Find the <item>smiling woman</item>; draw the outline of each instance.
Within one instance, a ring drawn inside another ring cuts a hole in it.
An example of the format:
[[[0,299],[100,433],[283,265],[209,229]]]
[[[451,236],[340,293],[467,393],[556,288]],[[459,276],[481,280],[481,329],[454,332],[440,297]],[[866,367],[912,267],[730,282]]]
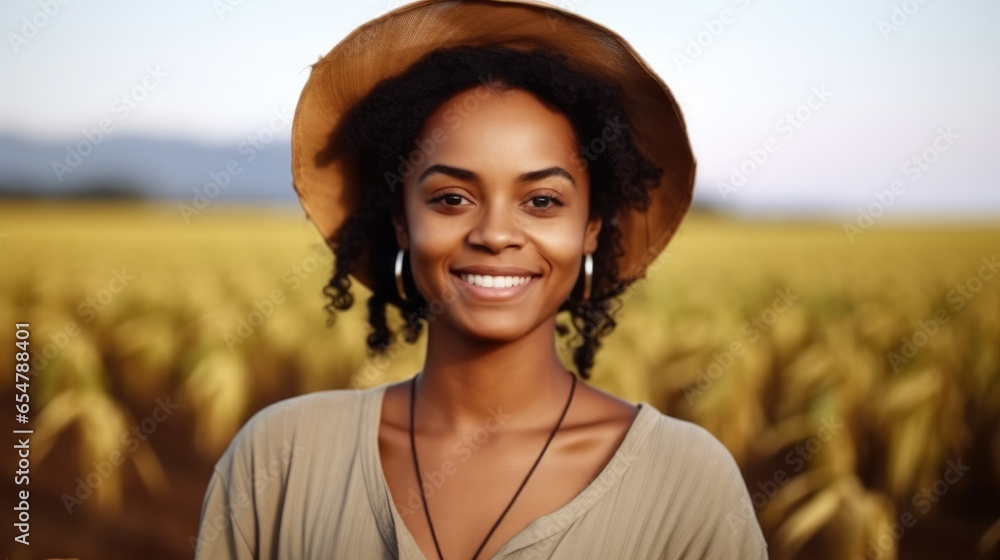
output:
[[[327,288],[330,314],[353,306],[352,277],[370,288],[368,348],[386,354],[394,339],[385,314],[390,303],[406,316],[405,339],[412,344],[428,324],[426,362],[411,379],[357,391],[324,391],[274,403],[248,421],[217,464],[204,501],[198,558],[765,558],[766,547],[738,467],[726,448],[703,428],[665,415],[644,401],[634,405],[586,383],[601,338],[613,330],[617,299],[666,245],[690,204],[694,162],[679,109],[665,86],[620,37],[592,22],[540,3],[424,1],[402,7],[360,28],[314,66],[293,122],[293,172],[301,203],[333,249],[337,266]],[[569,312],[579,342],[573,354],[575,375],[557,357],[556,336],[570,331],[555,318]],[[271,463],[280,465],[281,477],[260,485],[253,474]],[[282,453],[290,441],[305,453]]]
[[[565,271],[577,277],[582,262],[594,272],[562,287],[570,297],[546,294],[550,315],[567,310],[573,316],[578,338],[573,360],[581,377],[587,380],[600,339],[614,328],[613,310],[620,295],[668,241],[689,202],[692,162],[683,128],[648,132],[679,146],[669,152],[676,165],[665,172],[641,155],[632,136],[623,133],[628,121],[618,84],[573,70],[556,51],[522,51],[501,47],[473,48],[461,45],[431,53],[401,73],[380,83],[344,113],[333,142],[320,154],[350,154],[361,164],[354,181],[363,186],[357,211],[345,217],[335,240],[338,267],[329,284],[331,311],[352,306],[349,274],[374,287],[368,306],[372,332],[367,341],[371,350],[386,351],[392,338],[384,316],[387,304],[397,305],[407,317],[405,339],[414,342],[426,321],[449,315],[435,311],[435,304],[455,294],[419,290],[419,266],[411,265],[411,274],[399,275],[405,289],[396,289],[391,259],[370,259],[368,255],[407,253],[412,264],[423,257],[407,247],[405,223],[417,220],[427,224],[411,229],[441,233],[469,228],[469,222],[499,204],[485,199],[484,186],[501,183],[512,186],[505,191],[523,236],[546,234],[536,240],[568,259],[543,279],[541,263],[509,263],[513,259],[527,260],[526,254],[507,251],[491,266],[520,266],[554,289]],[[628,226],[624,232],[636,240],[634,251],[622,252],[620,219]],[[337,210],[309,212],[318,223],[336,214]],[[506,167],[507,176],[485,176],[497,167]],[[660,184],[667,184],[654,201],[649,192]],[[407,206],[414,197],[420,200],[412,213]],[[565,336],[569,328],[556,323],[556,331]],[[306,206],[323,203],[306,195]],[[307,182],[297,188],[307,193],[311,188]],[[662,213],[661,223],[648,223]],[[479,230],[470,232],[473,243]]]
[[[587,170],[575,156],[578,142],[572,125],[562,113],[545,105],[534,93],[514,88],[493,93],[437,148],[405,183],[402,211],[392,215],[396,241],[401,251],[409,252],[415,290],[425,301],[442,300],[456,292],[440,316],[446,325],[462,331],[448,336],[474,336],[490,340],[515,340],[553,318],[576,283],[582,255],[594,254],[602,219],[596,214],[588,220],[590,187]],[[420,136],[444,126],[443,112],[437,109],[428,116]],[[545,358],[554,352],[554,323],[546,327],[550,338]],[[529,55],[511,54],[510,67]],[[460,275],[471,275],[471,284]]]

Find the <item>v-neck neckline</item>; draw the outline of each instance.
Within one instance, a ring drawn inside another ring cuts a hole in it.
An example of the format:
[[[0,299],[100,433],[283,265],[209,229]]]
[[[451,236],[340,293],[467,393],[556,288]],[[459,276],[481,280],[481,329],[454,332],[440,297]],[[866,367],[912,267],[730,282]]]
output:
[[[640,451],[659,414],[649,402],[639,401],[638,412],[617,450],[598,475],[576,496],[560,508],[533,520],[499,549],[490,560],[499,559],[510,553],[540,541],[558,532],[586,513],[621,479]],[[391,497],[379,450],[378,436],[385,393],[390,383],[384,384],[367,389],[359,446],[365,482],[379,531],[390,550],[394,550],[397,558],[409,560],[428,560],[403,521]]]

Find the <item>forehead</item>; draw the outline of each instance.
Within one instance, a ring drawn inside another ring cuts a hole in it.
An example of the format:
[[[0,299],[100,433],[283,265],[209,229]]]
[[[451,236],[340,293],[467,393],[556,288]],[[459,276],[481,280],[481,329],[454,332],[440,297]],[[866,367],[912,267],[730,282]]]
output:
[[[579,180],[586,178],[586,171],[577,157],[580,142],[569,119],[557,109],[546,104],[533,94],[520,88],[501,91],[483,86],[455,93],[429,115],[420,134],[422,150],[430,153],[420,168],[444,162],[461,167],[467,167],[481,173],[514,174],[558,165],[565,168]]]

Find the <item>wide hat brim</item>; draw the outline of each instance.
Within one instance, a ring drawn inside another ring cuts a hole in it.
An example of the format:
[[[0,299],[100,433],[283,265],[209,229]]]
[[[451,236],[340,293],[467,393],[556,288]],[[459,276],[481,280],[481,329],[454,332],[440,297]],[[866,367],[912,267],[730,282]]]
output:
[[[359,205],[357,165],[349,156],[329,154],[330,137],[343,116],[381,81],[399,74],[434,49],[458,46],[504,46],[523,50],[545,48],[565,54],[573,67],[618,82],[624,93],[623,103],[637,146],[649,160],[664,170],[659,186],[650,191],[651,204],[644,212],[627,206],[617,217],[624,253],[619,259],[619,280],[630,282],[645,276],[646,268],[661,252],[677,230],[691,203],[696,166],[681,110],[665,83],[620,35],[594,22],[546,3],[528,0],[422,0],[397,8],[358,27],[313,65],[292,119],[292,183],[308,218],[315,224],[328,245],[334,248],[345,220]],[[369,288],[373,285],[366,266],[356,266],[350,274]]]

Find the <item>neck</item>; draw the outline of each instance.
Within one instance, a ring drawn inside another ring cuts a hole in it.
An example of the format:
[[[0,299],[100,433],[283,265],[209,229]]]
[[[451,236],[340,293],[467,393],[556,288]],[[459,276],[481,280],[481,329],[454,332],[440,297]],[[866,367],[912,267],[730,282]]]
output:
[[[499,342],[474,340],[455,333],[442,321],[432,322],[428,329],[427,354],[423,370],[418,374],[416,390],[416,423],[425,430],[464,433],[477,429],[489,418],[503,419],[505,429],[550,430],[565,406],[573,380],[572,376],[559,361],[555,347],[555,321],[554,317],[518,340]]]

